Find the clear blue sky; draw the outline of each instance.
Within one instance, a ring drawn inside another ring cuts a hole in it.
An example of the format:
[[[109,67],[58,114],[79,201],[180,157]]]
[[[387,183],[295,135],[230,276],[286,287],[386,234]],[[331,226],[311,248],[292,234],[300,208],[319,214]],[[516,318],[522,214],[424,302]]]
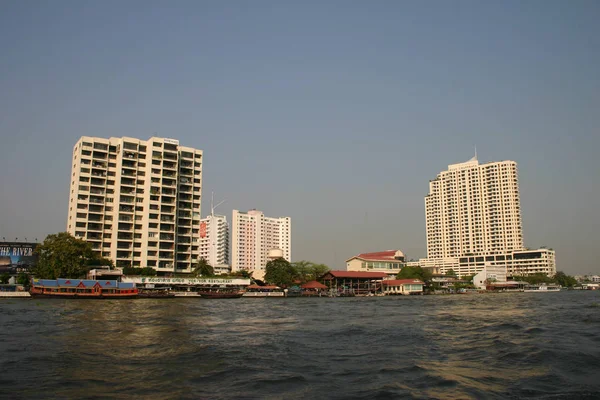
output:
[[[207,214],[211,190],[228,201],[218,210],[231,218],[231,209],[259,209],[271,216],[292,216],[293,228],[293,259],[328,263],[334,269],[344,268],[344,260],[360,252],[401,248],[411,259],[426,256],[424,201],[429,181],[449,164],[469,160],[476,144],[480,161],[515,160],[519,165],[525,244],[530,247],[546,245],[557,250],[558,269],[571,273],[600,273],[598,258],[600,210],[600,1],[585,1],[23,1],[0,1],[0,237],[39,239],[66,228],[71,148],[81,135],[149,138],[154,135],[180,139],[181,144],[205,150],[202,214]]]

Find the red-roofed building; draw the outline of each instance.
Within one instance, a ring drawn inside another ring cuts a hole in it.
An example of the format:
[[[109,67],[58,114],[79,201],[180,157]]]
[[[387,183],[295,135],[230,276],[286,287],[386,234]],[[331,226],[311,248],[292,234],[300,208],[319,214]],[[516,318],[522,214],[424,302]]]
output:
[[[400,295],[423,294],[423,290],[424,282],[417,279],[401,279],[399,280],[387,280],[383,281],[383,290],[384,294],[389,295]]]
[[[371,294],[382,293],[382,287],[381,283],[384,279],[388,278],[388,274],[381,272],[353,271],[328,271],[321,279],[328,288],[338,295],[343,296],[368,295]]]
[[[363,253],[351,258],[346,261],[348,271],[362,271],[383,272],[389,275],[395,276],[405,264],[405,256],[403,252],[399,250],[389,250],[387,251],[383,251],[371,253]]]

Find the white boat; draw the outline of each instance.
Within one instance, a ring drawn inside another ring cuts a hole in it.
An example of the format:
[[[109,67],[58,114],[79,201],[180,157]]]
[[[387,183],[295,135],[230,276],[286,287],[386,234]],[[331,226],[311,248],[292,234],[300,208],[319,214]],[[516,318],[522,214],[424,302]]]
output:
[[[536,284],[532,285],[526,285],[524,288],[524,292],[559,292],[561,288],[559,285],[552,284],[546,285],[548,284]]]

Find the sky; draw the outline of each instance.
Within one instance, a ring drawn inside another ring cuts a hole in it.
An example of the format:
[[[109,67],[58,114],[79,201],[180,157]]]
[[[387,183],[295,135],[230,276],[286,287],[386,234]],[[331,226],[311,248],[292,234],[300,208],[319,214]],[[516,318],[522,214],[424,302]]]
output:
[[[600,273],[598,254],[600,215],[600,1],[466,1],[327,1],[173,1],[3,0],[0,7],[0,238],[42,241],[47,234],[66,230],[71,151],[80,136],[148,138],[161,135],[204,151],[202,215],[210,212],[210,194],[227,201],[216,210],[231,219],[231,210],[259,209],[269,216],[292,217],[292,259],[324,263],[335,269],[345,269],[345,260],[362,252],[401,249],[412,260],[426,256],[424,196],[428,193],[428,182],[449,165],[471,159],[476,145],[480,162],[510,160],[518,162],[525,246],[555,248],[558,269],[571,274]]]

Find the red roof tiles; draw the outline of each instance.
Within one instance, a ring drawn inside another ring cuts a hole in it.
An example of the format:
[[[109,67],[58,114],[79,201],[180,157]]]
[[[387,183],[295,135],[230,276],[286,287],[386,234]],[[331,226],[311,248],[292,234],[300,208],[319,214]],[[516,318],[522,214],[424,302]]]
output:
[[[362,253],[349,259],[348,261],[353,260],[351,259],[357,258],[368,261],[392,261],[396,260],[395,256],[398,250],[390,250],[386,251],[377,252],[369,253]]]

